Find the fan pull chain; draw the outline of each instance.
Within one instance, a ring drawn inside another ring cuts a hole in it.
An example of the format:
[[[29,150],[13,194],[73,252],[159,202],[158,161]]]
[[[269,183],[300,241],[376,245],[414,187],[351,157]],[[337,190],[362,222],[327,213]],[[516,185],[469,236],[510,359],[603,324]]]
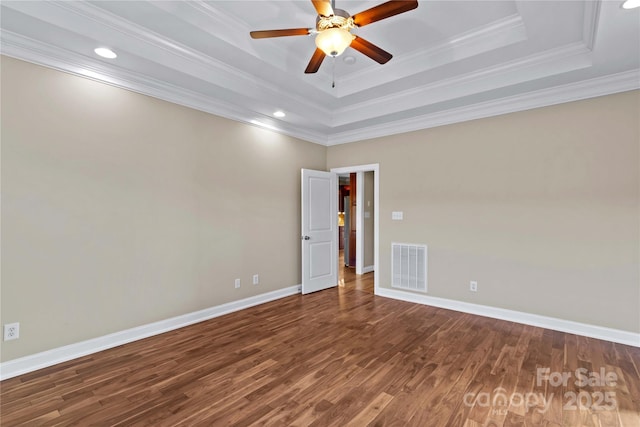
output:
[[[332,88],[335,88],[335,68],[336,58],[337,57],[333,56],[332,71]]]

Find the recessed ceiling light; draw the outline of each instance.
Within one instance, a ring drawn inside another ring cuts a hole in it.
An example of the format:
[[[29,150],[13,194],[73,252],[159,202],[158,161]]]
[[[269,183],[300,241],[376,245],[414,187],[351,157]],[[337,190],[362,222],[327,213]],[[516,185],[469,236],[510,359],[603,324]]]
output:
[[[640,7],[640,0],[627,0],[622,4],[622,8],[627,9],[632,9]]]
[[[273,113],[273,116],[278,118],[282,118],[286,116],[285,112],[278,110]]]
[[[109,59],[115,59],[118,55],[110,49],[104,47],[100,47],[93,50],[99,56]]]

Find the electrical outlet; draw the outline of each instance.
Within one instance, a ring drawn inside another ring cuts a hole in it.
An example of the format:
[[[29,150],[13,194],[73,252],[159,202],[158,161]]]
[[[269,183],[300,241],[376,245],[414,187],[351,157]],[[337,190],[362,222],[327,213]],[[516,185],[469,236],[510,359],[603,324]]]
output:
[[[258,285],[259,283],[259,276],[260,275],[256,274],[254,275],[253,276],[253,285]]]
[[[234,285],[236,289],[241,287],[241,282],[239,278],[237,279],[235,279],[235,285]]]
[[[4,341],[12,340],[20,338],[19,337],[19,323],[13,323],[9,324],[5,324],[4,327]]]
[[[470,291],[475,292],[477,292],[478,289],[477,288],[478,285],[476,281],[470,281]]]

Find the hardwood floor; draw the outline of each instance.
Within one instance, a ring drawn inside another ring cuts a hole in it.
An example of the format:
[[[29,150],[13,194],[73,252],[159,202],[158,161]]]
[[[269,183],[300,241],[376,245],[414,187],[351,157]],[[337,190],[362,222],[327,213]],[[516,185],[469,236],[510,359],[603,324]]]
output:
[[[247,425],[292,426],[634,426],[640,425],[640,349],[583,337],[378,297],[355,288],[341,287],[313,294],[292,296],[1,382],[1,425],[201,426]],[[590,384],[577,384],[585,371],[608,375],[607,385],[591,379]],[[563,373],[570,375],[564,385],[560,379]]]
[[[364,291],[373,294],[374,292],[374,272],[367,273],[362,275],[355,274],[355,268],[346,267],[344,264],[344,250],[339,250],[339,266],[341,267],[339,270],[339,280],[338,285],[344,289],[354,289]]]

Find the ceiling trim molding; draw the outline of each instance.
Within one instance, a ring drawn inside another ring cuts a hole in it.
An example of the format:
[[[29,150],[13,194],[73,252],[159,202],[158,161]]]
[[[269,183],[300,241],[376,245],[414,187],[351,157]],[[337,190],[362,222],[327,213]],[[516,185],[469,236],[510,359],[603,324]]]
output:
[[[636,89],[640,89],[640,69],[551,88],[437,113],[367,127],[363,130],[326,134],[318,132],[310,132],[282,122],[277,125],[268,125],[270,130],[318,144],[330,146],[450,124],[583,99]],[[111,68],[98,66],[92,61],[88,61],[84,56],[61,50],[7,31],[3,29],[0,34],[2,54],[108,84],[226,118],[255,126],[255,120],[268,119],[272,117],[259,117],[255,114],[248,116],[246,111],[232,104],[209,98],[197,93],[134,73],[122,70],[114,73]]]
[[[115,15],[96,6],[86,2],[63,2],[54,4],[71,12],[108,26],[113,29],[129,37],[132,37],[145,43],[161,49],[173,55],[182,57],[184,59],[198,61],[230,75],[238,75],[247,80],[256,81],[255,77],[214,58],[205,55],[198,51],[189,48],[181,44],[161,36],[153,31],[133,23],[121,17]],[[263,85],[273,91],[277,90],[274,86],[262,81],[256,83]]]
[[[626,72],[588,80],[446,111],[378,125],[370,126],[363,130],[343,132],[326,135],[318,132],[310,132],[283,122],[273,125],[269,125],[268,129],[307,141],[330,146],[455,123],[599,96],[636,89],[640,88],[640,70],[636,69]],[[5,55],[101,82],[247,124],[254,125],[256,120],[272,118],[253,114],[249,115],[242,109],[232,104],[213,99],[185,89],[127,71],[121,70],[114,72],[112,68],[87,60],[84,56],[59,49],[2,29],[0,36],[2,51]]]
[[[196,21],[202,18],[206,18],[209,22],[205,25],[197,26],[200,30],[209,34],[213,37],[217,38],[228,44],[237,50],[242,51],[251,56],[259,60],[263,59],[260,53],[265,51],[264,47],[260,50],[257,49],[253,39],[249,38],[250,29],[237,19],[219,8],[213,5],[200,0],[194,0],[182,3],[187,7],[197,14],[186,16],[182,14],[176,17],[189,25],[196,26]],[[274,44],[270,46],[268,56],[278,58],[275,68],[283,71],[286,69],[281,65],[286,63],[286,59],[287,50],[279,44]],[[171,13],[171,2],[154,1],[149,3],[154,7],[165,12]],[[237,36],[239,34],[246,36],[246,43],[238,43]],[[223,31],[212,31],[213,27],[217,30],[224,29]]]
[[[640,68],[624,72],[554,87],[459,108],[369,127],[364,130],[352,131],[332,134],[329,138],[328,146],[337,145],[425,129],[516,112],[623,92],[640,89]]]
[[[173,55],[179,52],[182,58],[199,63],[206,66],[205,76],[212,76],[217,72],[236,82],[232,87],[240,93],[247,88],[258,86],[263,90],[270,92],[270,96],[284,98],[286,103],[298,111],[311,112],[311,116],[330,116],[330,110],[309,102],[307,98],[291,93],[284,93],[276,85],[255,76],[195,50],[174,41],[170,41],[156,33],[148,29],[133,23],[89,3],[83,2],[64,2],[64,7],[71,11],[81,14],[86,17],[101,22],[108,22],[109,26],[124,34],[134,37],[141,41],[163,49]],[[185,72],[184,68],[176,70]],[[215,80],[209,77],[209,81]],[[249,92],[244,95],[250,96]],[[199,79],[204,77],[198,75]],[[162,64],[169,67],[169,64]]]
[[[550,76],[591,66],[591,50],[586,48],[582,42],[577,42],[490,67],[454,77],[437,81],[423,86],[393,93],[386,96],[350,105],[335,111],[333,115],[332,126],[340,126],[411,108],[417,108],[473,94]]]
[[[246,110],[233,104],[222,101],[136,73],[119,69],[115,71],[113,67],[109,67],[87,60],[84,56],[59,49],[5,30],[0,30],[0,37],[2,54],[11,57],[103,83],[123,89],[149,96],[225,118],[253,125],[252,120],[273,118],[253,113],[249,115]],[[319,144],[326,145],[328,139],[326,135],[305,130],[281,122],[268,128],[283,134]]]
[[[177,61],[164,60],[160,62],[156,59],[147,55],[146,59],[168,68],[197,78],[214,85],[220,86],[228,90],[232,90],[249,98],[254,98],[256,93],[266,93],[271,97],[280,99],[293,110],[299,111],[311,117],[330,117],[331,111],[311,102],[306,98],[291,92],[284,93],[275,85],[209,56],[174,41],[169,40],[154,32],[124,19],[87,2],[52,2],[47,5],[56,9],[43,10],[37,9],[38,13],[45,13],[50,21],[59,15],[52,12],[57,9],[68,14],[73,14],[105,26],[129,39],[129,46],[132,38],[142,43],[139,50],[143,53],[152,47],[161,51],[163,59],[171,57],[181,59]],[[19,2],[11,6],[16,10],[39,19],[44,18]]]
[[[585,1],[584,3],[585,11],[584,9],[583,41],[587,47],[592,50],[596,40],[599,20],[601,7],[601,0],[595,0],[591,1]]]
[[[208,18],[218,28],[223,28],[227,31],[221,31],[222,34],[231,34],[240,31],[247,35],[251,30],[250,28],[224,11],[214,5],[201,0],[193,0],[185,3],[190,7]],[[163,3],[157,2],[153,2],[153,7],[161,7]],[[235,44],[230,41],[232,40],[227,40],[231,44]]]
[[[392,79],[401,78],[420,73],[486,52],[521,42],[527,39],[526,27],[522,18],[519,14],[514,14],[464,33],[440,41],[428,49],[419,51],[397,58],[386,65],[386,73],[380,73],[379,68],[371,68],[358,72],[356,76],[352,73],[336,80],[338,98],[350,95],[380,85],[388,83]]]

